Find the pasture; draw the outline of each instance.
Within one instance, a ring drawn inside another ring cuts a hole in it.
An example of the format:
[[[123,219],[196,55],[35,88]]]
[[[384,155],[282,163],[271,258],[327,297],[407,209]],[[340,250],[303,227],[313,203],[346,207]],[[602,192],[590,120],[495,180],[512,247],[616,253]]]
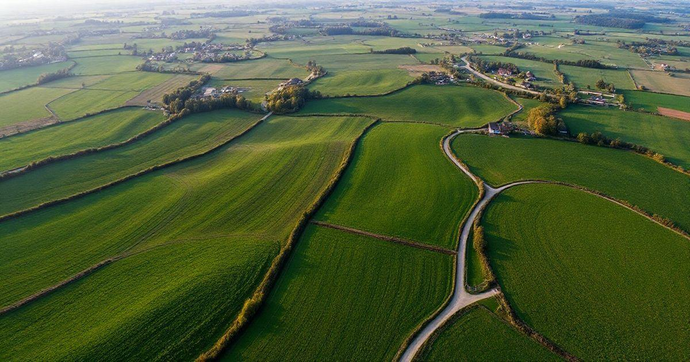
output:
[[[137,66],[138,65],[143,63],[142,58],[135,56],[128,56],[124,55],[120,56],[114,55],[116,56],[106,56],[79,58],[75,59],[77,66],[71,71],[75,74],[80,75],[96,75],[113,74],[131,71],[135,71]]]
[[[690,293],[690,265],[682,261],[690,259],[690,245],[686,239],[633,212],[593,195],[557,185],[526,185],[511,189],[500,195],[488,208],[482,222],[486,231],[489,259],[508,300],[523,321],[567,351],[582,359],[682,359],[690,353],[687,343],[690,333],[685,322],[690,316],[690,300],[684,297]]]
[[[124,106],[127,101],[139,94],[135,91],[118,91],[87,89],[83,89],[61,97],[49,103],[47,106],[55,112],[62,121],[70,121],[89,114],[94,114],[100,111]]]
[[[570,132],[575,135],[581,132],[590,133],[599,131],[610,138],[645,146],[656,152],[663,154],[672,163],[688,168],[690,167],[690,122],[686,121],[638,112],[627,112],[612,108],[580,106],[574,105],[558,113],[565,122]]]
[[[376,126],[366,134],[356,151],[352,162],[336,189],[319,211],[315,219],[333,224],[347,226],[366,231],[454,249],[457,243],[459,224],[477,197],[479,192],[473,182],[447,159],[440,148],[440,140],[449,132],[445,128],[433,125],[419,124],[385,123]]]
[[[310,74],[306,69],[293,65],[288,61],[283,59],[264,58],[260,59],[231,63],[202,65],[198,70],[204,72],[210,72],[214,77],[222,79],[261,79],[265,78],[280,79],[286,79],[295,77],[304,79]]]
[[[690,230],[690,195],[687,191],[690,187],[690,177],[647,158],[631,152],[570,142],[526,137],[515,137],[507,138],[476,135],[461,135],[454,140],[453,149],[458,158],[467,164],[471,171],[492,185],[500,185],[519,180],[530,179],[539,179],[566,182],[579,185],[602,192],[619,199],[627,201],[651,213],[655,213],[672,220],[685,230]]]
[[[389,92],[403,87],[409,82],[413,80],[413,77],[409,76],[407,71],[400,69],[387,69],[383,70],[365,71],[367,70],[358,71],[334,72],[316,80],[313,84],[309,86],[310,90],[318,91],[325,95],[333,96],[356,95],[374,95]]]
[[[613,69],[598,69],[564,65],[560,65],[558,69],[566,75],[567,80],[574,83],[579,89],[589,89],[596,90],[596,82],[601,79],[608,83],[613,83],[616,89],[621,90],[635,90],[635,85],[627,70],[621,69],[611,70]]]
[[[162,112],[155,112],[129,108],[109,112],[86,118],[82,120],[58,125],[44,129],[39,132],[31,132],[11,137],[0,139],[0,154],[4,155],[0,161],[0,172],[20,167],[47,157],[72,153],[84,149],[93,148],[124,141],[150,128],[164,120]]]
[[[20,68],[10,70],[0,71],[0,92],[4,92],[8,91],[36,83],[40,75],[48,73],[53,73],[59,70],[65,69],[74,63],[70,61],[65,61],[63,62],[53,63],[44,65]]]
[[[27,89],[0,95],[0,109],[2,109],[2,117],[0,117],[0,130],[6,127],[15,125],[22,122],[34,120],[51,116],[51,113],[46,109],[45,105],[56,99],[69,93],[75,91],[70,89],[46,88],[42,87],[32,87]]]
[[[442,124],[450,126],[477,127],[499,119],[516,109],[515,105],[508,101],[503,94],[495,91],[466,86],[446,86],[416,85],[386,96],[376,97],[350,98],[339,98],[319,100],[308,102],[299,112],[303,114],[320,113],[369,114],[392,121],[417,121]]]
[[[630,72],[638,85],[641,85],[652,91],[656,92],[672,94],[682,96],[690,96],[690,77],[681,73],[675,73],[673,77],[666,73],[662,72],[643,70],[634,70]]]
[[[456,361],[460,360],[489,361],[501,360],[509,356],[511,360],[537,360],[541,361],[550,360],[559,360],[557,356],[511,326],[483,306],[473,306],[461,311],[437,334],[437,338],[423,348],[416,357],[415,361]]]
[[[305,231],[261,312],[224,356],[223,360],[253,359],[278,360],[344,360],[391,360],[403,342],[417,325],[440,306],[450,292],[453,258],[447,255],[405,246],[318,226],[311,225]]]
[[[690,112],[690,98],[673,95],[639,91],[623,91],[626,103],[630,104],[635,109],[640,109],[652,112],[658,112],[657,106],[686,112]]]
[[[241,139],[201,158],[143,176],[84,198],[0,223],[3,247],[14,251],[3,256],[2,268],[21,265],[26,272],[12,280],[2,280],[16,289],[41,288],[117,252],[124,258],[22,309],[0,317],[2,336],[0,355],[33,358],[137,358],[192,359],[215,342],[235,316],[303,212],[320,194],[342,160],[345,150],[371,120],[350,118],[279,118],[275,117],[258,126]],[[59,347],[57,341],[70,341],[68,348]],[[16,278],[21,278],[24,283],[14,284]],[[95,229],[81,225],[99,225]]]

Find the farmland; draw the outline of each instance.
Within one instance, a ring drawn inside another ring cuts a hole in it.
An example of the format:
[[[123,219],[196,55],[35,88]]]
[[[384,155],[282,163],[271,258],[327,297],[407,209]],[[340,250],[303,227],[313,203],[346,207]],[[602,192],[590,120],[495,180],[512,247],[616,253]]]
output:
[[[10,11],[0,11],[0,361],[398,361],[689,360],[690,276],[690,101],[690,23],[687,5],[677,0],[658,2],[435,2],[423,1],[302,3],[292,0],[279,3],[200,1],[136,2],[59,0],[7,0]]]
[[[456,155],[467,164],[474,173],[493,185],[499,185],[522,179],[540,179],[572,183],[603,192],[609,195],[629,202],[649,212],[658,214],[671,219],[684,229],[690,230],[690,210],[687,190],[690,186],[690,177],[637,154],[631,152],[546,139],[538,139],[526,137],[494,138],[476,135],[464,135],[454,139],[453,148]],[[502,156],[507,148],[511,150],[509,156]],[[669,193],[677,196],[672,198],[663,197]],[[658,180],[664,180],[664,184],[659,184]]]
[[[557,360],[556,356],[516,330],[484,307],[472,307],[465,313],[461,313],[455,321],[440,333],[437,339],[422,352],[418,357],[421,361],[476,360],[496,360],[508,355],[515,360]]]
[[[576,134],[582,132],[591,133],[598,131],[611,138],[646,146],[655,151],[665,155],[668,160],[686,168],[690,167],[690,150],[687,146],[690,142],[690,122],[638,112],[624,112],[615,109],[580,106],[573,106],[559,113],[566,123],[571,133]]]
[[[377,233],[445,247],[451,249],[455,247],[459,224],[476,198],[478,192],[472,181],[449,163],[439,150],[440,139],[448,132],[443,127],[421,124],[403,124],[387,123],[376,126],[364,137],[361,147],[357,149],[352,165],[343,177],[342,182],[316,216],[317,220]]]
[[[300,112],[307,114],[312,113],[346,113],[369,114],[393,121],[419,121],[443,124],[453,126],[476,127],[501,118],[517,108],[500,93],[488,90],[478,89],[462,86],[452,86],[440,88],[436,88],[429,86],[414,86],[392,94],[375,98],[342,98],[321,100],[308,103]],[[429,109],[435,110],[429,113]]]
[[[489,207],[483,220],[488,240],[489,258],[509,301],[521,319],[570,352],[584,359],[604,359],[624,355],[632,359],[658,358],[681,359],[689,352],[684,343],[690,336],[683,321],[689,317],[690,305],[684,295],[690,294],[690,284],[686,277],[690,271],[687,264],[680,261],[690,259],[690,245],[687,240],[634,213],[595,196],[559,186],[543,185],[528,185],[506,191]]]

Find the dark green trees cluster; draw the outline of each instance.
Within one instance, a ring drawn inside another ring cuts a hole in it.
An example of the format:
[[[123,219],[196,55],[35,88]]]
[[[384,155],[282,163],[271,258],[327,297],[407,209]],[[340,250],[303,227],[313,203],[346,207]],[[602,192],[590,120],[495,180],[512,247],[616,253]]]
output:
[[[309,97],[309,92],[304,86],[287,86],[273,92],[271,94],[266,96],[266,107],[268,110],[279,114],[284,113],[288,113],[296,111],[301,108]]]
[[[378,54],[413,54],[417,53],[416,49],[409,47],[399,47],[401,48],[388,49],[381,51],[374,51],[372,48],[371,53]]]
[[[163,103],[167,105],[169,112],[174,114],[182,111],[185,107],[185,102],[195,93],[200,90],[203,85],[210,80],[211,76],[206,73],[197,80],[192,81],[185,87],[178,88],[177,90],[172,93],[166,94],[163,97]]]
[[[549,104],[544,104],[530,110],[527,117],[527,121],[530,128],[539,135],[558,135],[560,129],[564,129],[565,125],[561,119],[556,118],[554,114],[557,110],[556,106]]]
[[[492,72],[502,68],[510,71],[514,74],[518,74],[520,71],[516,64],[510,63],[498,62],[492,61],[488,61],[476,56],[469,56],[468,60],[476,66],[480,71],[485,72]]]
[[[51,73],[45,73],[40,75],[37,81],[37,84],[43,84],[56,80],[68,77],[73,76],[73,73],[71,73],[69,68],[67,68]]]

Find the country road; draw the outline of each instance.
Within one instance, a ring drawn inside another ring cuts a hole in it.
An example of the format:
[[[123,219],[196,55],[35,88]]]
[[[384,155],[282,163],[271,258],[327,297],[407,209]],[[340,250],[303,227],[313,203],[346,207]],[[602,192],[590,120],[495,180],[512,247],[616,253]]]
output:
[[[536,91],[527,89],[511,85],[501,82],[486,75],[476,70],[471,67],[469,61],[467,61],[466,56],[461,58],[465,65],[461,67],[466,69],[475,75],[489,82],[504,88],[526,93],[537,95],[541,95],[543,93]]]

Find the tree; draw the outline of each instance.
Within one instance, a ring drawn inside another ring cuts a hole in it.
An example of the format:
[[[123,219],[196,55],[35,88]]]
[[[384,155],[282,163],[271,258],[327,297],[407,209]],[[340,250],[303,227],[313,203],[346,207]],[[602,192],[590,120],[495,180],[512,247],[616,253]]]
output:
[[[600,78],[595,84],[596,88],[599,89],[605,89],[607,87],[607,83],[602,79]]]
[[[561,96],[559,100],[559,105],[561,109],[565,109],[567,107],[568,103],[568,101],[566,97],[565,96]]]

